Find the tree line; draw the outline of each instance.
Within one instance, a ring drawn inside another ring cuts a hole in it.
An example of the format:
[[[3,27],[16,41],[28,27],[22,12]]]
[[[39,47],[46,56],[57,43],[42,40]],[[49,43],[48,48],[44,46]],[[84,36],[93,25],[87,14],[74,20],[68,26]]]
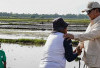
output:
[[[64,15],[54,14],[36,14],[38,13],[34,14],[29,14],[21,13],[23,14],[14,13],[0,12],[0,18],[39,18],[43,19],[50,18],[54,18],[61,17],[67,19],[88,19],[88,16],[84,14],[68,14]]]

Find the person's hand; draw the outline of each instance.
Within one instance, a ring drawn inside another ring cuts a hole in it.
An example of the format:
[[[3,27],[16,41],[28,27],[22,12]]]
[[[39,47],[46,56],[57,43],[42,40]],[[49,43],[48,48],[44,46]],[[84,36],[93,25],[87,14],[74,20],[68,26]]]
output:
[[[82,51],[83,50],[79,48],[81,47],[77,47],[76,52],[78,55],[81,55]]]
[[[75,50],[73,52],[75,53],[76,52],[79,47],[80,49],[80,46],[77,46]]]
[[[80,46],[77,46],[75,50],[72,52],[79,54],[77,55],[81,55],[82,49],[81,50]]]
[[[64,34],[64,38],[68,38],[68,41],[70,39],[74,39],[74,35],[70,34]]]

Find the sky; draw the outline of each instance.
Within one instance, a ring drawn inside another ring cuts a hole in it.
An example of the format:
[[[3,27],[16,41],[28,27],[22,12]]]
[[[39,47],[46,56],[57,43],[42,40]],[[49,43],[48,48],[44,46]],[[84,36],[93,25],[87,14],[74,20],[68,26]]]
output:
[[[18,13],[21,14],[19,13],[34,14],[36,13],[41,14],[55,14],[55,13],[63,15],[61,14],[82,14],[82,12],[81,11],[85,9],[86,9],[86,7],[88,3],[88,2],[93,1],[99,2],[100,4],[100,0],[0,0],[0,12],[5,12],[12,13],[10,12],[14,13]]]

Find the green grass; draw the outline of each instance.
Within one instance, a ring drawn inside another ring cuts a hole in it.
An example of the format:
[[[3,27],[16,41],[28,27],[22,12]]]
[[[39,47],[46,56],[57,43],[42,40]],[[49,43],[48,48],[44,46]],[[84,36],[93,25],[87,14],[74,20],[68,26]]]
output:
[[[69,22],[69,24],[81,24],[85,25],[89,24],[90,21],[87,19],[69,19],[64,21]]]
[[[53,19],[31,19],[33,18],[27,19],[11,19],[9,18],[5,19],[1,19],[0,17],[0,21],[3,22],[10,22],[8,24],[13,24],[11,22],[27,22],[27,24],[31,24],[30,23],[32,24],[32,22],[38,22],[36,23],[40,22],[44,22],[51,23]],[[89,22],[89,20],[87,19],[64,19],[64,21],[69,22],[71,24],[88,24]],[[17,25],[18,25],[19,24],[17,24]],[[16,23],[15,23],[15,24],[16,24]]]
[[[43,46],[45,44],[46,40],[40,39],[0,39],[0,42],[3,43],[15,43],[25,45],[30,45],[41,46],[42,45]],[[73,41],[72,44],[73,42],[73,46],[77,46],[78,42],[79,41]]]
[[[40,46],[45,44],[46,40],[38,39],[0,39],[0,42],[3,43],[15,43],[25,45],[33,45]]]
[[[73,46],[76,47],[78,45],[79,41],[72,41]]]
[[[7,22],[50,22],[52,20],[50,19],[11,19],[7,18],[9,19],[0,19],[0,21]]]
[[[79,57],[78,56],[75,60],[76,62],[82,59]]]

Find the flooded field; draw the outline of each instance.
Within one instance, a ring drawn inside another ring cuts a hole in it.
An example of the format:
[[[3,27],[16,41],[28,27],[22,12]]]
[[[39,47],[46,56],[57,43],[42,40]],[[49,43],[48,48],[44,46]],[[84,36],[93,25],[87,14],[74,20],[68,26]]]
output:
[[[2,43],[1,45],[3,50],[5,51],[7,58],[7,68],[39,68],[39,64],[42,56],[43,56],[43,46],[41,46],[37,47],[32,45],[28,46],[24,45],[14,44]],[[37,31],[27,30],[11,29],[0,29],[0,38],[7,39],[18,39],[22,38],[27,39],[25,38],[30,39],[47,39],[48,35],[52,32],[50,31]],[[79,62],[78,62],[72,61],[74,62],[69,62],[71,63],[67,62],[66,64],[66,68],[78,68],[79,64]],[[70,33],[74,34],[77,33],[75,34],[80,33],[84,33],[82,32],[67,32]],[[81,62],[81,66],[82,68],[84,64],[82,60]]]
[[[5,51],[7,58],[7,68],[39,68],[39,64],[42,56],[43,56],[43,47],[28,46],[24,46],[16,44],[10,44],[2,43],[1,45],[3,50]],[[78,62],[72,61],[74,62],[67,62],[66,64],[66,68],[78,68],[79,66],[79,62]],[[83,68],[84,63],[83,62],[82,60],[81,62],[81,68]]]
[[[35,38],[39,39],[47,37],[50,33],[52,31],[36,31],[26,30],[12,29],[0,29],[0,38],[11,39],[21,39],[19,38],[23,39],[21,38],[26,39],[35,39]]]
[[[38,24],[40,23],[36,24],[21,24],[23,23],[19,24],[18,23],[16,24],[12,23],[14,24],[9,24],[5,23],[7,24],[0,24],[0,29],[24,29],[37,30],[52,30],[53,28],[53,27],[52,23]],[[80,24],[73,25],[75,24],[70,24],[68,27],[68,31],[85,31],[88,25],[82,24],[78,25]]]
[[[47,31],[40,31],[42,30],[38,31],[29,30],[21,29],[0,29],[0,38],[9,39],[47,39],[47,38],[51,32],[52,31],[45,30]],[[68,33],[73,33],[71,34],[78,33],[84,33],[82,32],[76,32],[68,31]]]

